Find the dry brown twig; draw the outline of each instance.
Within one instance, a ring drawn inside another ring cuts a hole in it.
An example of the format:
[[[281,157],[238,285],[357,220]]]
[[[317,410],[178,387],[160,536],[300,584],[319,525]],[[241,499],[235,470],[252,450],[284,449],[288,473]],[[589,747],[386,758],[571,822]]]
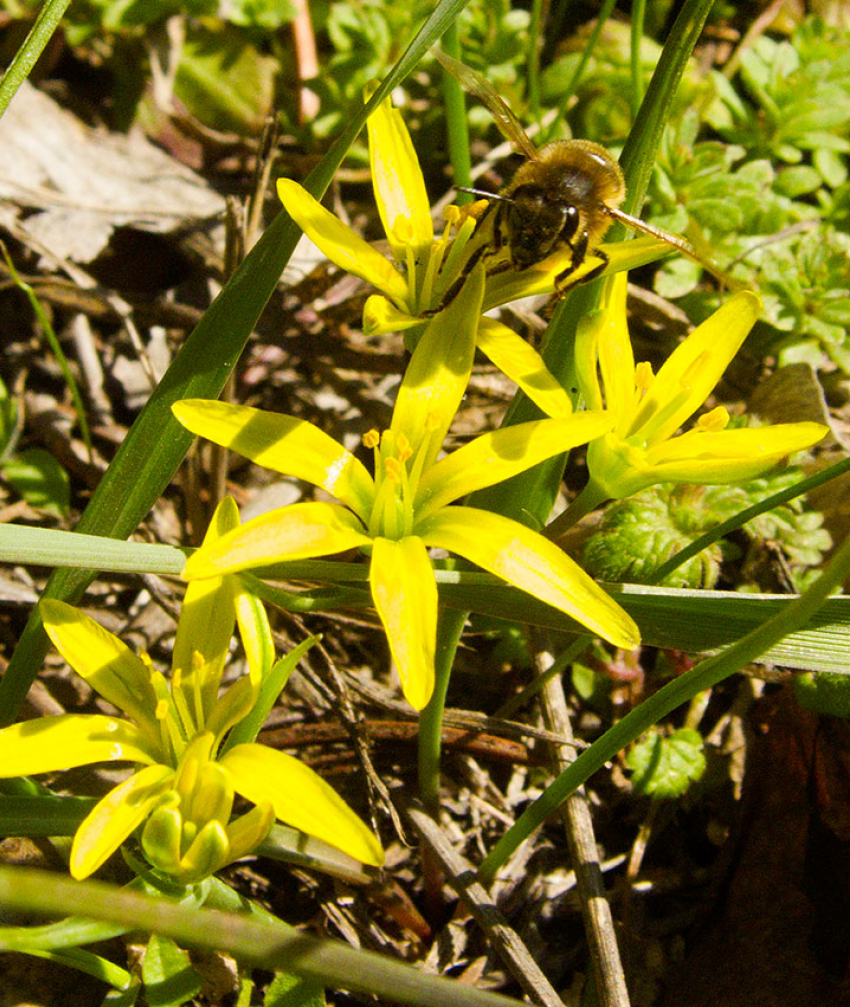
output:
[[[597,996],[600,1007],[629,1007],[630,1002],[609,904],[606,895],[590,812],[583,787],[578,788],[560,808],[577,883],[577,887],[591,958],[593,962]],[[540,694],[546,728],[562,736],[563,743],[553,747],[554,770],[559,774],[576,759],[572,729],[560,675],[548,680]],[[534,661],[538,674],[545,674],[554,661],[547,635],[542,631],[534,634]]]

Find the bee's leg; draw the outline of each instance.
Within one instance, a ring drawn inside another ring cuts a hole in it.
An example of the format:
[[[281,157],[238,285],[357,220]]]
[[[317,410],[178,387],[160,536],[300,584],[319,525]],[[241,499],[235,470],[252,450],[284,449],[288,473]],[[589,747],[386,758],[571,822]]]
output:
[[[581,264],[585,261],[587,253],[587,236],[583,235],[574,247],[571,265],[557,276],[555,280],[555,292],[559,297],[564,295],[572,286],[589,282],[599,277],[609,265],[609,256],[601,249],[595,249],[593,255],[602,261],[578,280],[568,282],[570,277]]]
[[[430,318],[444,310],[455,298],[459,293],[469,275],[485,254],[491,250],[488,245],[483,244],[473,253],[463,267],[457,277],[444,294],[437,306],[420,312],[422,318]]]
[[[607,253],[598,248],[594,250],[593,255],[600,260],[599,264],[582,277],[579,282],[584,283],[591,281],[599,277],[605,270],[609,264],[610,260]]]
[[[495,201],[491,201],[477,222],[473,235],[473,239],[480,234],[484,226],[491,223],[492,235],[491,240],[485,240],[470,256],[457,277],[447,290],[436,307],[421,312],[421,317],[430,318],[442,311],[451,303],[461,290],[468,276],[485,255],[491,254],[502,247],[505,241],[501,224],[502,216],[500,205]],[[487,269],[488,276],[510,268],[510,262],[499,263],[493,270]]]

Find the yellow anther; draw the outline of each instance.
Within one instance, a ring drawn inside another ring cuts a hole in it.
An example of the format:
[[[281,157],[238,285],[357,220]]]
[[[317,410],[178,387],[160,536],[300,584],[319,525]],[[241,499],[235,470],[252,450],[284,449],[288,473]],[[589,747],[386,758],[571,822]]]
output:
[[[644,361],[637,364],[635,368],[635,385],[638,390],[645,391],[650,388],[654,380],[654,375],[651,363]]]
[[[397,445],[396,456],[400,462],[404,462],[412,456],[413,452],[408,437],[403,433],[399,433],[396,444]]]
[[[363,435],[362,442],[367,449],[374,449],[380,444],[380,436],[379,431],[373,428]]]
[[[428,412],[425,418],[425,430],[432,433],[438,426],[439,420],[435,412],[433,410]]]
[[[202,669],[205,664],[205,660],[203,656],[199,651],[195,650],[192,655],[192,668],[196,671]]]
[[[161,698],[157,703],[154,711],[155,719],[159,721],[165,720],[167,716],[170,704],[166,698]]]
[[[445,207],[443,211],[443,218],[451,225],[457,224],[463,214],[461,208],[453,204],[452,204]]]
[[[143,663],[149,671],[153,668],[153,663],[151,658],[147,651],[143,649],[139,650],[139,657]]]
[[[730,417],[728,412],[724,406],[719,406],[714,409],[700,416],[697,422],[697,428],[704,432],[719,432],[727,427]]]
[[[396,458],[387,458],[384,462],[384,470],[387,478],[394,482],[400,482],[402,469],[401,463]]]

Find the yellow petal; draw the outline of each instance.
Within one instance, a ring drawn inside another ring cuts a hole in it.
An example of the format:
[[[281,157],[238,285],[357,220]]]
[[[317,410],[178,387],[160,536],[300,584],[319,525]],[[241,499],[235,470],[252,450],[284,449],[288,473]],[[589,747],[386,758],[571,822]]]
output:
[[[338,795],[318,774],[291,756],[258,744],[241,744],[231,748],[220,761],[231,777],[236,791],[255,804],[270,803],[280,820],[300,830],[323,840],[364,863],[380,866],[384,858],[383,850],[375,836]]]
[[[601,379],[605,394],[605,407],[613,413],[616,419],[615,431],[624,435],[632,423],[632,418],[636,404],[635,364],[631,341],[628,329],[626,309],[628,274],[624,272],[611,277],[606,284],[601,310],[580,323],[579,329],[586,325],[593,329]],[[577,339],[586,338],[583,332]]]
[[[103,715],[88,715],[66,714],[21,722],[0,730],[0,778],[30,775],[102,762],[120,761],[154,763],[158,754],[142,731],[128,721]]]
[[[304,232],[330,260],[347,272],[360,277],[376,287],[389,297],[399,308],[404,309],[408,303],[408,286],[406,280],[393,264],[351,229],[323,207],[301,186],[289,179],[279,179],[277,183],[278,194],[288,213]]]
[[[226,865],[230,860],[230,844],[225,824],[217,820],[211,820],[204,823],[179,862],[179,870],[173,873],[184,883],[195,883],[208,877]]]
[[[714,484],[730,483],[753,478],[767,471],[780,460],[797,451],[810,447],[826,436],[829,428],[817,423],[804,422],[722,431],[713,433],[694,430],[672,439],[646,452],[647,465],[658,474],[655,481]]]
[[[155,735],[160,733],[152,722],[156,700],[150,680],[150,673],[144,662],[119,639],[83,613],[69,605],[54,599],[44,599],[41,603],[45,629],[62,657],[102,696],[134,720],[140,727],[153,726]]]
[[[566,418],[532,421],[503,428],[480,436],[434,464],[423,476],[414,503],[417,523],[447,504],[477,490],[503,481],[547,459],[602,435],[611,428],[612,419],[606,412],[584,412]]]
[[[400,262],[406,261],[405,245],[413,245],[417,259],[434,241],[429,202],[421,169],[411,140],[401,115],[389,98],[380,104],[367,121],[372,179],[378,209],[395,258]]]
[[[477,266],[470,275],[460,293],[448,307],[430,320],[412,356],[397,396],[391,427],[394,435],[404,434],[415,449],[426,437],[430,438],[423,463],[426,469],[437,455],[467,387],[473,364],[484,277],[483,267]]]
[[[204,728],[215,736],[214,746],[217,747],[226,733],[236,724],[247,716],[255,706],[260,686],[248,676],[243,675],[232,683],[218,700],[204,724]]]
[[[275,646],[266,610],[261,600],[244,588],[240,579],[236,594],[236,606],[240,637],[245,653],[249,679],[258,687],[275,662]]]
[[[80,880],[95,872],[151,812],[167,788],[175,772],[167,766],[156,765],[145,768],[111,791],[96,805],[77,830],[72,847],[70,861],[70,872],[75,879]]]
[[[230,847],[229,857],[231,861],[239,859],[257,848],[264,840],[270,831],[275,820],[274,810],[270,802],[263,802],[254,807],[248,812],[228,824],[226,831]]]
[[[438,605],[437,588],[432,566],[424,545],[418,537],[410,536],[395,542],[381,537],[374,540],[370,569],[370,584],[374,603],[386,633],[392,656],[400,677],[405,698],[417,710],[423,709],[430,699],[433,689]]]
[[[374,482],[362,463],[336,441],[314,425],[293,417],[215,400],[189,399],[175,403],[172,410],[179,422],[189,430],[275,471],[304,480],[322,488],[336,497],[361,516],[368,517],[374,493]]]
[[[647,444],[656,444],[669,437],[703,404],[757,320],[761,310],[761,301],[751,291],[740,291],[727,301],[681,343],[665,362],[642,400],[632,420],[629,432],[640,431]],[[667,408],[677,398],[675,408]]]
[[[484,311],[505,303],[527,296],[552,293],[556,282],[566,271],[569,275],[558,282],[571,285],[579,282],[603,261],[590,254],[576,270],[571,271],[572,251],[565,246],[533,267],[523,270],[506,270],[488,278],[484,300]],[[602,247],[609,259],[605,272],[611,273],[633,269],[671,254],[670,246],[659,240],[646,235],[629,241],[606,244]]]
[[[503,516],[469,507],[447,507],[437,512],[417,530],[427,545],[446,549],[461,556],[537,598],[568,614],[593,632],[620,647],[633,648],[640,643],[639,629],[629,615],[572,560],[548,539],[524,526]]]
[[[362,323],[364,335],[375,335],[393,332],[401,332],[423,323],[422,318],[412,315],[408,311],[399,309],[384,296],[378,294],[369,296],[364,306]]]
[[[572,414],[572,404],[566,391],[548,369],[539,353],[525,340],[502,323],[492,318],[481,317],[476,342],[478,347],[498,369],[508,377],[548,416],[558,419]]]
[[[339,505],[328,503],[305,503],[291,505],[260,516],[248,522],[208,547],[203,547],[190,557],[183,572],[183,578],[190,581],[198,578],[213,577],[288,560],[307,559],[328,555],[371,544],[358,518]]]

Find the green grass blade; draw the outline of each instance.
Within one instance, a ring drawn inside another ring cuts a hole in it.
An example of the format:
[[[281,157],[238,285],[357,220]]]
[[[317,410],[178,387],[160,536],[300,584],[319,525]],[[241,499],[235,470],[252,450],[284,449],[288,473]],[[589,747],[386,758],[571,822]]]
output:
[[[449,1007],[521,1007],[521,1001],[425,973],[417,967],[333,941],[317,939],[280,923],[236,913],[194,908],[95,881],[76,882],[53,873],[25,868],[0,867],[0,904],[10,908],[30,910],[55,915],[81,910],[94,919],[109,921],[118,926],[171,937],[183,947],[207,948],[233,955],[238,961],[274,971],[285,971],[321,982],[325,986],[369,994],[391,1003]]]
[[[57,27],[71,0],[46,0],[28,35],[14,57],[0,82],[0,118],[3,115],[9,103],[21,84],[28,76]]]
[[[731,518],[721,523],[672,556],[656,570],[649,583],[659,583],[677,568],[717,541],[733,532],[758,516],[780,506],[784,503],[803,495],[850,470],[850,457],[834,464],[818,473],[782,490],[747,508]]]
[[[0,560],[7,563],[32,564],[89,570],[95,558],[100,571],[168,574],[180,576],[187,556],[182,550],[172,546],[124,541],[72,532],[10,524],[0,524]]]

